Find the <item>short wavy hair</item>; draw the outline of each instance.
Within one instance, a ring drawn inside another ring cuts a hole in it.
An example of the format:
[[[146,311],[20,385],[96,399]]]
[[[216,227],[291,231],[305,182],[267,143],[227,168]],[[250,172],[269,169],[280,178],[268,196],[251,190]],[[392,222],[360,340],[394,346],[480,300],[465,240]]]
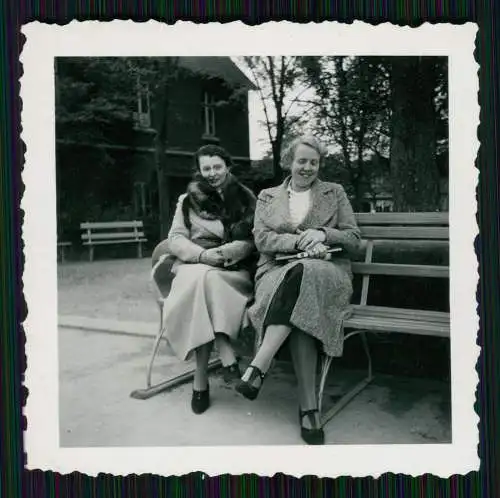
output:
[[[195,152],[194,157],[194,174],[200,171],[199,157],[204,156],[211,156],[209,157],[217,156],[224,160],[227,167],[230,168],[233,166],[233,161],[231,155],[223,147],[216,145],[212,144],[208,144],[201,147]]]
[[[323,163],[323,161],[326,154],[326,149],[322,143],[317,138],[312,135],[305,135],[296,138],[285,148],[281,156],[281,165],[282,169],[289,170],[294,159],[296,150],[299,145],[305,145],[310,147],[318,153],[320,157],[320,167]]]

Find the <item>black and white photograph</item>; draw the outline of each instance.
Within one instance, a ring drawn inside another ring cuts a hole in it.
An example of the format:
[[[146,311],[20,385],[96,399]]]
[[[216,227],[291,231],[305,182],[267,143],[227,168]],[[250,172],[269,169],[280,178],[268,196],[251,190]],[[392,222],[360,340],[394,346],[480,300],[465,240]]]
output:
[[[477,320],[476,306],[477,264],[473,246],[476,227],[477,69],[473,56],[474,26],[430,26],[404,30],[394,26],[340,25],[196,26],[115,22],[26,27],[23,94],[23,139],[26,143],[25,210],[27,329],[27,466],[60,471],[169,474],[200,470],[210,473],[241,472],[334,475],[377,475],[384,472],[449,474],[477,469],[477,416],[474,409]],[[204,47],[188,48],[194,30],[207,41]]]

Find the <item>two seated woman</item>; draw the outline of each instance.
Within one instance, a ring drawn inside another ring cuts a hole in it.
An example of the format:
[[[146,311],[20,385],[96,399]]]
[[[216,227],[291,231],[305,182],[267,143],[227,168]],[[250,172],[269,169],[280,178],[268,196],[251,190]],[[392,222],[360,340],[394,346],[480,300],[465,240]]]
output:
[[[240,373],[230,342],[239,333],[241,321],[254,291],[254,282],[245,264],[255,249],[260,253],[255,276],[255,299],[246,312],[259,338],[259,348],[244,375],[237,383],[236,390],[248,399],[256,399],[273,359],[284,343],[288,341],[298,384],[299,418],[302,438],[309,444],[324,444],[324,434],[320,424],[316,396],[316,372],[320,347],[328,355],[341,356],[343,347],[342,320],[352,295],[352,278],[348,253],[358,246],[360,235],[351,206],[341,185],[320,181],[318,175],[324,154],[321,144],[314,137],[303,137],[295,140],[284,154],[283,163],[290,173],[281,185],[260,192],[256,205],[253,195],[229,173],[230,158],[222,148],[211,146],[202,147],[196,155],[198,168],[197,179],[188,188],[188,193],[180,198],[168,240],[168,251],[179,259],[173,269],[175,277],[164,307],[164,323],[167,339],[179,358],[186,359],[193,351],[196,356],[196,368],[193,387],[192,410],[200,414],[209,407],[207,366],[212,342],[218,347],[228,382]],[[328,249],[337,245],[343,251],[332,259]],[[305,258],[285,259],[298,253],[305,253]]]

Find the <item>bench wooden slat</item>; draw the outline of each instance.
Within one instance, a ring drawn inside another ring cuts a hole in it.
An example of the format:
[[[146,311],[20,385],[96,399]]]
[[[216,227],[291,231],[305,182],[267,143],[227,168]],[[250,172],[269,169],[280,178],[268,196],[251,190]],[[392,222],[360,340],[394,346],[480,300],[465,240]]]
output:
[[[366,244],[370,241],[376,242],[376,250],[385,249],[401,249],[409,252],[427,250],[448,248],[449,243],[449,239],[407,239],[409,240],[401,239],[378,239],[362,239],[361,242],[360,250],[364,250]]]
[[[322,419],[323,425],[350,402],[373,378],[372,361],[366,333],[370,332],[381,333],[397,333],[445,338],[450,339],[450,313],[433,311],[367,305],[369,298],[372,275],[419,277],[436,277],[449,278],[449,266],[382,263],[373,263],[374,245],[378,249],[389,244],[398,249],[404,244],[412,251],[423,246],[446,244],[449,248],[449,214],[441,213],[355,213],[363,241],[364,261],[352,262],[353,273],[362,275],[362,286],[358,304],[351,304],[351,314],[343,321],[347,338],[360,333],[367,359],[367,374],[365,378],[341,398]],[[318,396],[320,414],[325,383],[332,360],[329,356],[324,359]],[[397,279],[393,277],[394,285],[398,285]]]
[[[444,240],[449,239],[449,227],[407,227],[367,226],[364,227],[360,227],[362,238],[369,239],[439,239]]]
[[[130,228],[143,228],[143,222],[135,220],[133,221],[107,222],[89,222],[81,223],[80,228],[87,230],[87,229],[94,230],[107,229]]]
[[[448,213],[442,212],[421,212],[419,213],[357,213],[355,214],[357,222],[359,226],[380,225],[449,225],[449,217]]]
[[[440,278],[449,278],[449,266],[422,265],[402,264],[373,263],[352,262],[352,271],[357,274],[368,275],[409,276],[421,277]]]
[[[133,243],[137,244],[137,257],[142,259],[143,250],[142,243],[147,241],[145,236],[143,222],[138,220],[131,220],[129,221],[103,222],[85,222],[80,224],[80,227],[83,232],[81,236],[84,246],[87,246],[89,250],[89,260],[93,262],[94,252],[94,246],[100,245],[123,244],[128,244]]]
[[[448,312],[411,309],[397,308],[381,306],[365,305],[352,305],[352,317],[358,318],[361,317],[387,317],[400,318],[410,320],[414,320],[445,323],[446,324],[450,324],[450,316]]]
[[[394,332],[444,337],[450,337],[450,328],[449,324],[440,322],[418,321],[393,318],[352,316],[344,321],[344,327],[359,330],[368,330],[378,332]]]
[[[145,237],[143,232],[136,231],[134,232],[127,232],[97,233],[91,233],[91,236],[87,233],[82,233],[82,239],[85,240],[91,239],[92,240],[97,240],[118,239],[122,238],[125,239],[131,239],[135,240],[138,238]]]
[[[92,240],[91,242],[83,242],[84,247],[85,246],[102,245],[110,244],[131,243],[145,242],[148,240],[146,239],[123,239],[121,240],[106,240],[96,241]]]

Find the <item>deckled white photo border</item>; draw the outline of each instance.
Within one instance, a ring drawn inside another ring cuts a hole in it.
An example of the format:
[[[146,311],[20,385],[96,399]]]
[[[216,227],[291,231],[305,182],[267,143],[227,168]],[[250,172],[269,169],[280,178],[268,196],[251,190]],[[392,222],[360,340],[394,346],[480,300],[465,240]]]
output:
[[[27,147],[23,180],[26,187],[21,206],[25,213],[23,232],[26,260],[23,280],[29,315],[25,323],[27,364],[26,383],[29,394],[24,412],[27,418],[25,441],[28,468],[68,473],[77,471],[92,475],[100,473],[179,475],[200,470],[210,475],[252,473],[267,476],[280,472],[295,476],[312,475],[323,477],[379,475],[388,472],[418,475],[429,473],[444,477],[478,470],[478,417],[474,411],[475,395],[478,379],[475,366],[479,352],[476,339],[479,322],[476,309],[476,291],[478,280],[478,265],[473,245],[478,229],[475,216],[477,208],[475,192],[478,178],[475,162],[478,149],[477,130],[479,119],[477,64],[473,55],[477,26],[470,23],[464,25],[426,24],[418,28],[398,27],[387,23],[376,27],[360,22],[349,25],[327,22],[316,24],[270,23],[252,28],[241,23],[199,25],[183,22],[170,26],[155,22],[114,21],[109,23],[74,21],[65,26],[30,23],[21,30],[27,38],[21,57],[24,73],[21,80],[22,116],[22,137]],[[104,448],[60,448],[59,442],[57,327],[56,212],[54,97],[54,56],[239,55],[321,55],[449,55],[450,143],[450,286],[453,443],[437,445],[362,445],[234,447]]]

